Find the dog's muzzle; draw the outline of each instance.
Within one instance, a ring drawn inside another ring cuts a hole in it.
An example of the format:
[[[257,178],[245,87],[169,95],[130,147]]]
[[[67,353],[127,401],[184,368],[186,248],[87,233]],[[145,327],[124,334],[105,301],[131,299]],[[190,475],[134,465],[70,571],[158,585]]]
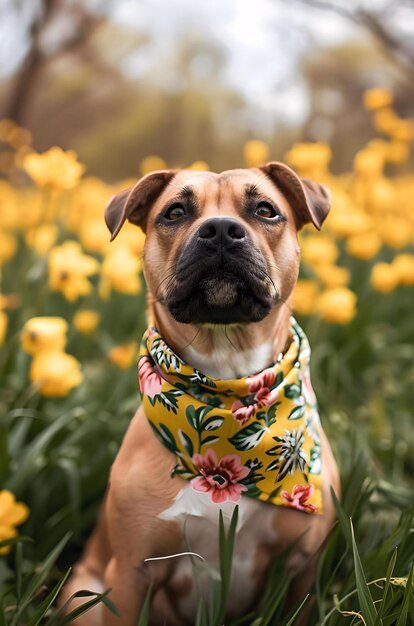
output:
[[[181,323],[202,323],[225,324],[260,321],[269,313],[277,298],[276,288],[268,274],[264,257],[254,244],[243,225],[235,219],[227,217],[219,218],[206,219],[182,249],[177,258],[175,278],[164,298],[165,302],[174,318]]]

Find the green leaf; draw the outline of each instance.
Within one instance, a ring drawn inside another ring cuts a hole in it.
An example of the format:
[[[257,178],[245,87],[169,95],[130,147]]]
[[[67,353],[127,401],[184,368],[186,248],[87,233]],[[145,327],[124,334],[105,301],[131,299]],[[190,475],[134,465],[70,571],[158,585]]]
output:
[[[390,580],[392,576],[395,565],[397,558],[397,548],[395,548],[393,552],[389,563],[387,569],[385,584],[384,589],[381,600],[379,611],[375,622],[375,626],[379,626],[382,622],[382,618],[384,614],[388,592],[391,584]]]
[[[303,417],[305,412],[305,406],[303,405],[299,405],[294,408],[290,413],[288,417],[288,420],[295,420],[299,419]]]
[[[57,597],[67,580],[71,572],[71,568],[69,568],[65,574],[41,603],[36,611],[28,623],[28,626],[38,626],[43,618],[46,614],[49,609],[53,604]]]
[[[357,593],[359,601],[361,613],[366,623],[366,626],[374,626],[377,618],[377,613],[375,605],[373,601],[369,587],[367,583],[358,550],[355,539],[352,521],[350,519],[351,537],[354,560],[355,575],[356,581]]]
[[[152,589],[150,588],[147,593],[145,597],[144,603],[141,611],[139,620],[137,626],[148,626],[150,617],[150,612],[152,596]]]
[[[413,584],[414,566],[413,562],[407,580],[404,592],[403,599],[401,607],[396,626],[406,626],[409,607],[410,603],[413,599]]]
[[[260,441],[266,430],[261,424],[256,421],[242,429],[230,438],[228,440],[234,445],[237,450],[241,451],[245,451],[250,450],[256,447]]]

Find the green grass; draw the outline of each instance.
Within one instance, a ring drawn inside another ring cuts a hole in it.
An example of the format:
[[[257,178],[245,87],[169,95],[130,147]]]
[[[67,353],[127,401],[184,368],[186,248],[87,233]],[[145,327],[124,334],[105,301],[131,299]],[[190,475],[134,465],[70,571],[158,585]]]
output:
[[[335,626],[341,624],[365,624],[369,626],[414,625],[413,563],[414,553],[414,434],[412,414],[414,403],[414,329],[412,321],[412,291],[402,288],[388,296],[375,294],[369,289],[366,264],[352,260],[353,288],[359,295],[359,315],[346,327],[330,326],[312,318],[299,320],[308,334],[313,351],[311,363],[313,381],[320,404],[323,423],[341,469],[343,495],[338,505],[338,520],[320,559],[310,626]],[[62,315],[69,321],[77,308],[45,290],[45,263],[26,254],[4,267],[4,293],[11,293],[18,283],[22,305],[10,314],[9,340],[0,351],[0,488],[9,489],[31,508],[30,518],[21,529],[22,539],[14,543],[10,555],[0,558],[0,626],[57,626],[69,622],[55,609],[55,599],[72,565],[78,559],[87,536],[93,526],[107,482],[108,473],[130,419],[139,403],[136,369],[121,370],[107,360],[106,353],[112,345],[140,337],[145,321],[145,297],[115,296],[105,303],[94,296],[85,306],[98,306],[103,320],[93,337],[80,337],[71,329],[67,351],[81,360],[86,381],[65,399],[43,399],[28,383],[29,357],[20,349],[18,334],[25,320],[34,315]],[[219,572],[210,572],[210,603],[199,607],[196,626],[287,626],[294,617],[284,607],[288,579],[280,576],[281,563],[276,563],[270,572],[262,597],[252,613],[233,623],[223,618],[230,571],[233,535],[220,526],[221,560]],[[114,610],[107,595],[85,595],[85,609],[100,601]],[[139,626],[149,623],[144,610]]]

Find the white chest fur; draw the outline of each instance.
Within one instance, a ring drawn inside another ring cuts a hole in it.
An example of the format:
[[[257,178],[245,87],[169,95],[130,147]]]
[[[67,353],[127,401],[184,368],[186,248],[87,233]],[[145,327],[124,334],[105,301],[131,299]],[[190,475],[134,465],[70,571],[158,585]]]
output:
[[[208,582],[206,574],[206,564],[218,569],[219,563],[219,510],[223,511],[224,523],[227,531],[236,504],[228,501],[219,505],[212,502],[209,494],[195,492],[189,484],[178,493],[173,505],[160,514],[160,519],[173,520],[180,524],[183,534],[183,543],[182,550],[194,552],[205,560],[183,556],[174,559],[173,582],[180,586],[180,581],[191,579],[195,582],[190,593],[179,599],[179,610],[184,617],[195,615],[199,598],[203,597],[204,602],[208,604]],[[238,503],[239,511],[233,556],[232,575],[229,597],[229,605],[241,611],[247,610],[252,603],[255,585],[256,551],[260,544],[275,543],[277,536],[272,523],[277,512],[275,507],[250,498],[242,497]]]
[[[265,342],[255,348],[242,350],[236,350],[227,337],[223,336],[222,340],[216,340],[214,350],[208,355],[198,353],[192,346],[187,347],[183,353],[184,360],[194,367],[200,369],[204,373],[214,378],[227,379],[239,378],[259,371],[263,369],[271,363],[273,356],[272,352],[273,348],[271,342]]]

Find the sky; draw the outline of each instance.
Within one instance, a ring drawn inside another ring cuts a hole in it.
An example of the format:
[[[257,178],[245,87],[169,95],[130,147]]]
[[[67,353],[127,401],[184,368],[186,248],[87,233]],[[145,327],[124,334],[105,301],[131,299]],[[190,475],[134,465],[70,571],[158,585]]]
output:
[[[332,12],[324,12],[305,10],[293,0],[204,0],[118,0],[105,3],[106,11],[112,20],[126,27],[150,33],[152,42],[141,48],[124,60],[122,69],[131,79],[138,78],[163,64],[174,52],[177,42],[183,34],[201,32],[216,40],[226,49],[228,59],[225,80],[228,85],[242,92],[254,109],[263,111],[266,124],[266,112],[271,112],[294,122],[306,116],[308,102],[305,87],[296,71],[298,58],[314,45],[335,44],[355,35],[355,28]],[[27,50],[27,29],[31,19],[38,9],[38,0],[28,0],[17,4],[14,0],[0,0],[0,77],[9,75],[19,66]],[[103,0],[82,0],[94,10],[102,10]],[[152,71],[156,75],[167,84],[168,79],[163,72]],[[19,13],[17,6],[24,7]]]

